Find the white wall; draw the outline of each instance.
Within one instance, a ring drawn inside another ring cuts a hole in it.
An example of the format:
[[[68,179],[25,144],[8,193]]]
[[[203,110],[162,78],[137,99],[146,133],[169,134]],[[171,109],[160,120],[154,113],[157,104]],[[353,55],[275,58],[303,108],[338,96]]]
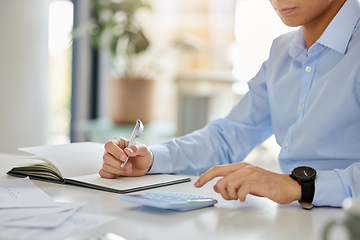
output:
[[[236,45],[234,53],[234,73],[235,77],[241,80],[248,81],[256,75],[264,61],[268,58],[271,46],[274,39],[284,33],[295,30],[296,28],[289,27],[284,24],[278,16],[269,1],[259,0],[238,0],[236,8],[235,31]]]
[[[1,0],[0,3],[0,152],[16,152],[17,147],[46,144],[48,133],[48,16],[49,0],[33,0],[29,1],[19,0]]]

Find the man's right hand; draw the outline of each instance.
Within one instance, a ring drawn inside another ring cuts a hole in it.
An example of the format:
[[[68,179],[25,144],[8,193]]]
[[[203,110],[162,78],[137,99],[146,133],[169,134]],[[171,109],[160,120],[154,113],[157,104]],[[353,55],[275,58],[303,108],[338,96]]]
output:
[[[120,137],[116,137],[107,142],[104,146],[105,150],[103,157],[103,165],[99,172],[100,176],[104,178],[116,178],[122,176],[141,176],[146,174],[150,169],[152,165],[153,161],[153,154],[147,146],[143,144],[135,144],[131,146],[128,146],[129,140]],[[126,160],[129,155],[129,159],[125,166],[121,169],[121,164],[126,161]]]

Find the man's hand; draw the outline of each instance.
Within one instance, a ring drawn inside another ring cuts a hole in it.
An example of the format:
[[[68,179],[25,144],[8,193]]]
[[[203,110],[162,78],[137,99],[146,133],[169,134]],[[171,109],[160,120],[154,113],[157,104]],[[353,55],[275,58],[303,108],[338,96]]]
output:
[[[301,186],[288,175],[276,173],[242,162],[240,163],[230,164],[228,165],[216,166],[201,175],[194,185],[197,187],[201,187],[209,181],[217,177],[223,177],[214,186],[214,190],[227,200],[236,200],[238,199],[243,202],[246,200],[246,196],[249,194],[262,197],[266,197],[280,204],[286,204],[301,199]]]
[[[105,151],[103,157],[103,165],[99,172],[100,176],[104,178],[115,178],[121,176],[140,176],[144,175],[148,172],[152,165],[153,161],[153,154],[146,145],[142,144],[136,144],[128,147],[129,141],[123,138],[113,138],[105,144]],[[130,157],[124,168],[120,168],[121,164],[126,160],[128,156]]]

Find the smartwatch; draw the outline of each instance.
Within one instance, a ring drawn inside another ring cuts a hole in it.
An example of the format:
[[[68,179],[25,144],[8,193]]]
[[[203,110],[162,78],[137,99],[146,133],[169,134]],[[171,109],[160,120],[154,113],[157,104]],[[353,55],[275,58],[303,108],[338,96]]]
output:
[[[301,185],[301,199],[299,202],[301,206],[305,209],[309,210],[313,208],[312,202],[314,197],[315,189],[315,184],[316,172],[313,168],[304,166],[300,166],[300,167],[295,168],[292,172],[290,176]]]

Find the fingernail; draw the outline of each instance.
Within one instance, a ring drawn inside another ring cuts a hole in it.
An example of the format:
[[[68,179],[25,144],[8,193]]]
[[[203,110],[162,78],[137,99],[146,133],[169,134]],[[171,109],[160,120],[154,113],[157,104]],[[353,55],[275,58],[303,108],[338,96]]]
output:
[[[134,151],[130,148],[126,148],[130,153],[134,153]]]
[[[199,181],[196,181],[194,184],[195,187],[199,187],[200,185]]]

